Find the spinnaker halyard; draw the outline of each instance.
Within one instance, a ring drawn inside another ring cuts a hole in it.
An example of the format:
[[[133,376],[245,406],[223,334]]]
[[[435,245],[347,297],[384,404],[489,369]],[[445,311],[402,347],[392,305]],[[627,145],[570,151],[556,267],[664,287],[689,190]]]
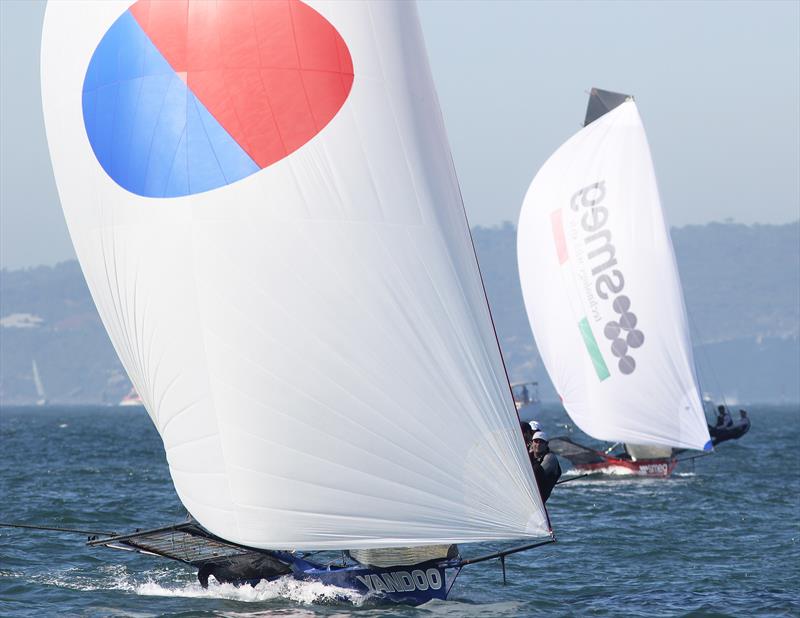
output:
[[[288,550],[357,550],[437,545],[448,551],[403,575],[371,579],[375,569],[392,568],[372,555],[373,565],[358,561],[337,583],[411,602],[445,596],[444,568],[461,564],[448,553],[451,544],[548,537],[552,532],[528,460],[482,286],[414,5],[406,2],[353,3],[161,0],[99,3],[57,2],[47,7],[42,44],[42,90],[48,142],[63,209],[86,280],[112,342],[162,438],[175,488],[194,521],[179,533],[274,556],[298,578],[318,578],[321,567]]]
[[[671,448],[709,450],[711,444],[696,377],[682,292],[670,238],[663,216],[648,144],[635,101],[628,95],[593,89],[589,101],[585,127],[560,147],[537,173],[525,197],[519,223],[518,258],[523,294],[530,323],[544,364],[569,416],[585,432],[596,439],[629,444],[629,452],[616,458],[568,441],[551,440],[551,449],[572,459],[578,469],[591,470],[617,466],[637,474],[667,476],[675,465]]]

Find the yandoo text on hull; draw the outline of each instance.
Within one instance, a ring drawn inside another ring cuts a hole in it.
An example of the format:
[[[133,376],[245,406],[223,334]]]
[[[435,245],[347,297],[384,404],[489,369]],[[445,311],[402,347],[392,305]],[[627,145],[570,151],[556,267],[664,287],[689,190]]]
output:
[[[89,4],[64,0],[46,7],[41,56],[42,94],[47,137],[61,203],[85,278],[114,347],[161,437],[177,495],[194,519],[217,542],[270,556],[269,569],[290,569],[294,576],[332,583],[343,580],[378,590],[392,600],[446,595],[442,562],[419,561],[396,571],[361,563],[350,568],[318,564],[291,551],[357,551],[552,538],[550,523],[533,475],[484,290],[413,2],[123,0]],[[246,558],[229,559],[224,567],[209,562],[201,575],[229,577],[249,568]],[[199,537],[187,527],[181,537]]]

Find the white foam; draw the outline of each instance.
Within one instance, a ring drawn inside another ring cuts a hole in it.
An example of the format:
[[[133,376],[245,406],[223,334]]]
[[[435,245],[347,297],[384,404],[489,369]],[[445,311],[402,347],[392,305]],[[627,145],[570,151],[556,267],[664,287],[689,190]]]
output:
[[[300,581],[288,576],[270,582],[262,581],[254,587],[249,585],[235,586],[231,584],[220,584],[211,576],[208,588],[202,588],[193,575],[182,569],[163,567],[133,574],[122,564],[103,565],[94,571],[73,567],[45,574],[28,575],[11,572],[0,572],[1,575],[13,577],[27,577],[38,583],[68,589],[87,592],[102,590],[121,590],[143,596],[222,599],[246,602],[260,602],[278,599],[290,601],[303,605],[331,603],[344,603],[359,607],[369,599],[369,595],[363,595],[353,590],[325,584],[315,581]]]
[[[225,599],[246,602],[261,602],[276,599],[289,600],[298,603],[308,605],[315,603],[338,602],[348,602],[359,607],[368,598],[352,590],[324,584],[320,582],[300,581],[288,576],[274,581],[261,581],[254,587],[249,585],[237,586],[230,584],[219,584],[214,579],[210,579],[208,588],[204,589],[196,582],[177,586],[165,585],[159,582],[151,581],[135,586],[135,592],[140,595],[149,596]]]
[[[30,580],[47,585],[51,585],[63,588],[81,591],[112,590],[121,590],[130,591],[134,590],[134,586],[130,581],[130,577],[124,565],[109,565],[100,567],[97,573],[87,574],[86,570],[74,567],[46,574],[39,574],[30,576]]]

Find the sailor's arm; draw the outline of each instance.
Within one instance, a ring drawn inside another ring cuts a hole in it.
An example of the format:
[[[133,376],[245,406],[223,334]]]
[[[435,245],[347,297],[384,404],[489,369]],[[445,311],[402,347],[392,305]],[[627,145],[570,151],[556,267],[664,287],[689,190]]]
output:
[[[551,478],[555,477],[557,481],[561,474],[560,466],[555,454],[551,453],[547,453],[542,460],[540,465],[543,473],[546,478]]]

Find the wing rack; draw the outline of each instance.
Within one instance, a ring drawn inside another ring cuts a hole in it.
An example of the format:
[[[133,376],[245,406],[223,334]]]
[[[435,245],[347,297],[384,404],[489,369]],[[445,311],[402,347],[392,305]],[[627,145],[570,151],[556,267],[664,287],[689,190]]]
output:
[[[602,453],[590,448],[576,443],[567,437],[555,437],[550,440],[549,445],[552,452],[567,459],[574,465],[587,465],[601,463],[605,462],[606,460]]]
[[[90,537],[87,546],[99,546],[160,556],[195,566],[199,566],[210,561],[216,561],[222,558],[230,558],[263,553],[259,550],[242,546],[217,538],[193,522],[180,524],[99,539]]]

